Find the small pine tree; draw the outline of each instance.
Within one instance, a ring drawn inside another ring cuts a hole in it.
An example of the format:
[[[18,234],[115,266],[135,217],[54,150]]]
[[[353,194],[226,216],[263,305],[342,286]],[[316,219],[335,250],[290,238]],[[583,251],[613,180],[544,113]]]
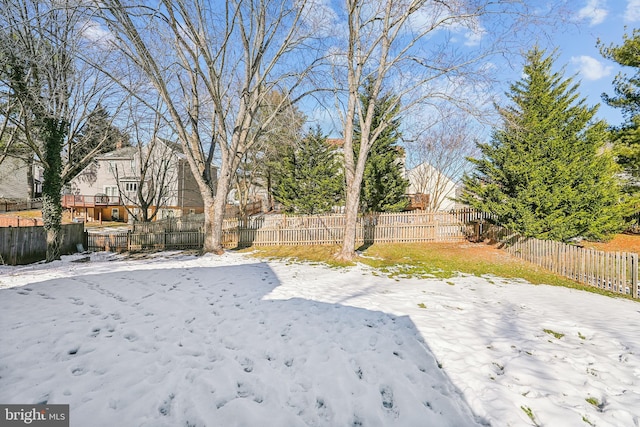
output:
[[[274,171],[275,183],[273,190],[275,200],[282,204],[285,212],[304,214],[317,214],[329,212],[337,204],[342,200],[344,180],[334,149],[327,142],[327,138],[322,133],[318,126],[308,132],[301,140],[297,146],[291,146],[287,147],[279,165]]]
[[[545,56],[545,52],[535,48],[527,54],[523,79],[512,85],[508,96],[514,105],[498,109],[503,119],[503,128],[494,130],[492,142],[479,145],[483,158],[471,159],[476,171],[463,177],[464,190],[460,200],[476,208],[495,214],[503,225],[525,236],[565,241],[578,236],[602,240],[623,227],[622,208],[618,203],[621,194],[619,184],[615,178],[616,168],[609,151],[605,147],[608,137],[606,125],[603,121],[592,122],[598,107],[587,108],[584,99],[578,101],[578,85],[572,83],[572,78],[564,79],[561,73],[552,72],[553,56]]]
[[[403,177],[402,162],[403,150],[396,144],[401,137],[400,126],[400,121],[397,117],[399,106],[396,99],[387,95],[375,106],[373,128],[378,128],[383,121],[387,121],[388,125],[376,139],[370,150],[365,167],[360,199],[362,212],[398,212],[403,210],[407,207],[409,202],[405,192],[410,182]],[[364,92],[360,95],[364,109],[368,108],[369,102],[369,92],[372,86],[372,82],[368,82]],[[360,132],[359,121],[356,121],[354,139],[354,151],[356,158],[359,150]]]

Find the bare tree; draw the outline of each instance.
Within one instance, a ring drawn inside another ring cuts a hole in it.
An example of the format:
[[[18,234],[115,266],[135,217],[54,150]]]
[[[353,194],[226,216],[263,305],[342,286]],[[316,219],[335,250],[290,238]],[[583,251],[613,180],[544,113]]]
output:
[[[61,192],[63,185],[101,150],[102,142],[97,140],[82,156],[77,155],[77,144],[81,139],[82,130],[92,111],[100,105],[110,105],[114,98],[113,87],[92,67],[78,59],[77,52],[91,48],[83,33],[83,24],[87,18],[86,10],[79,1],[41,0],[1,0],[0,7],[0,80],[0,86],[7,95],[7,102],[0,105],[0,115],[12,127],[7,144],[21,143],[29,148],[27,156],[36,160],[44,169],[43,196],[43,220],[47,235],[47,261],[59,259],[61,216]]]
[[[382,121],[374,125],[374,113],[380,102],[384,87],[392,87],[398,103],[387,106],[390,111],[399,107],[401,113],[445,100],[470,110],[474,109],[474,104],[463,90],[482,92],[490,78],[488,63],[489,55],[506,50],[505,35],[514,40],[520,35],[519,28],[524,28],[522,19],[533,16],[525,0],[467,0],[445,1],[409,0],[346,0],[342,15],[346,18],[343,48],[337,50],[334,62],[337,88],[344,88],[344,92],[338,92],[336,107],[342,111],[346,184],[345,226],[344,241],[337,258],[350,261],[355,255],[355,242],[360,190],[369,149],[390,123]],[[356,158],[353,151],[354,124],[357,119],[361,132],[360,149]],[[370,99],[364,104],[358,94],[367,80],[371,82]],[[461,49],[453,40],[454,35],[467,39],[468,45],[482,41],[472,49]]]
[[[132,104],[130,111],[132,117],[130,128],[135,140],[135,153],[132,160],[129,164],[123,163],[121,167],[115,166],[113,172],[117,182],[118,190],[126,210],[135,221],[149,222],[156,218],[161,209],[169,204],[170,200],[177,200],[178,194],[175,190],[178,180],[179,168],[178,147],[169,140],[161,138],[163,126],[161,116],[152,111],[150,120],[142,114],[136,114],[139,110],[146,111],[145,107],[135,108]]]
[[[235,194],[239,203],[240,213],[244,217],[247,212],[247,205],[250,199],[265,201],[267,210],[272,210],[275,204],[273,199],[274,169],[281,162],[287,147],[292,147],[301,139],[302,131],[306,118],[295,105],[282,104],[282,94],[278,92],[273,92],[265,98],[266,104],[260,107],[257,119],[258,127],[262,118],[270,119],[276,108],[278,109],[268,128],[264,129],[262,135],[257,141],[243,156],[235,177]]]
[[[162,0],[157,8],[130,5],[120,0],[106,0],[97,3],[115,39],[115,45],[144,74],[163,100],[167,111],[166,119],[179,139],[201,193],[205,208],[205,235],[204,252],[222,253],[222,224],[227,196],[240,161],[245,153],[254,145],[282,109],[303,95],[302,85],[318,61],[319,51],[311,48],[313,31],[312,8],[305,1],[261,0],[206,1]],[[283,96],[270,115],[256,123],[257,112],[272,91],[280,91]],[[214,154],[219,157],[220,168],[217,184],[211,175]]]
[[[439,121],[418,134],[415,139],[406,144],[408,163],[413,166],[407,173],[412,191],[417,194],[428,195],[428,202],[424,209],[431,211],[440,211],[447,200],[456,197],[454,184],[471,165],[466,159],[475,155],[477,151],[475,137],[478,133],[478,125],[474,126],[473,118],[463,113],[450,110],[440,117]]]

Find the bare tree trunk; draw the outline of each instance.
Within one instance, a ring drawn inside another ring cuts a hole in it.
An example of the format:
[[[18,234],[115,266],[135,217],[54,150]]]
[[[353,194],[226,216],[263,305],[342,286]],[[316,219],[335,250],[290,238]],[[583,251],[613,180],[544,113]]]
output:
[[[205,203],[205,240],[203,248],[203,252],[211,252],[216,254],[220,254],[224,253],[222,238],[223,232],[222,228],[225,214],[227,195],[230,189],[231,181],[232,167],[226,163],[223,163],[216,188],[216,196],[214,197],[210,194],[203,198]]]
[[[360,196],[360,185],[351,184],[353,185],[347,185],[347,189],[345,203],[345,216],[344,239],[341,249],[337,256],[337,259],[343,261],[350,261],[355,257],[357,230],[357,222],[359,210]],[[360,182],[362,181],[362,177],[360,177]]]
[[[33,172],[34,166],[34,162],[33,157],[31,157],[25,161],[27,168],[27,198],[28,196],[27,204],[27,208],[31,210],[31,204],[34,197],[34,176]]]
[[[204,237],[203,252],[215,252],[216,244],[214,237],[214,233],[215,227],[214,225],[216,216],[215,207],[215,199],[211,196],[203,196],[204,208]]]

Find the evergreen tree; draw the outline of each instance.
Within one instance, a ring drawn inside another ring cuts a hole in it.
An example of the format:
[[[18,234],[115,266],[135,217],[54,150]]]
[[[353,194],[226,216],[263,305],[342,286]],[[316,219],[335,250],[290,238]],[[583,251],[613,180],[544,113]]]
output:
[[[373,119],[373,128],[378,128],[384,120],[389,123],[376,139],[370,150],[365,167],[360,199],[361,211],[366,212],[398,212],[404,210],[407,206],[409,201],[405,194],[409,183],[403,176],[402,164],[403,150],[396,145],[401,136],[400,127],[400,122],[397,116],[400,107],[396,98],[386,94],[380,101],[375,104]],[[361,98],[363,109],[367,109],[370,102],[372,82],[368,81]],[[354,153],[357,159],[359,149],[359,144],[361,133],[358,119],[355,124],[354,139]]]
[[[67,162],[71,165],[72,170],[67,175],[69,180],[73,177],[88,165],[91,160],[97,155],[113,151],[118,148],[126,147],[130,146],[129,136],[113,125],[109,112],[102,105],[98,105],[88,116],[80,129],[75,139],[70,146]]]
[[[278,168],[286,150],[300,140],[303,133],[303,127],[306,117],[299,109],[288,100],[285,94],[274,90],[265,99],[263,104],[258,110],[254,128],[261,128],[264,120],[269,119],[271,123],[261,133],[257,143],[244,153],[236,174],[235,186],[241,212],[244,215],[246,205],[249,200],[251,191],[259,187],[264,189],[267,197],[265,208],[270,211],[274,208],[273,188],[275,179],[274,170]]]
[[[615,177],[616,169],[612,158],[605,146],[608,136],[605,122],[593,120],[597,107],[586,107],[584,99],[578,100],[578,84],[574,84],[571,78],[563,79],[562,73],[552,72],[553,57],[535,47],[527,54],[523,79],[513,84],[507,94],[513,105],[498,110],[503,120],[503,127],[494,130],[491,143],[478,145],[483,157],[471,160],[475,165],[475,171],[463,178],[464,188],[461,201],[481,210],[496,214],[501,224],[525,236],[565,241],[580,236],[600,240],[620,230],[623,225],[619,185]]]
[[[617,160],[631,179],[627,190],[635,192],[640,191],[640,29],[635,29],[631,36],[625,35],[623,39],[623,44],[619,46],[612,45],[605,47],[599,42],[600,51],[605,58],[612,60],[623,66],[636,69],[634,75],[630,77],[621,73],[617,75],[613,82],[615,95],[611,96],[603,94],[604,101],[610,106],[621,109],[626,120],[621,126],[613,129],[614,141],[614,152]]]
[[[318,214],[327,212],[342,200],[343,188],[343,176],[334,150],[327,142],[327,138],[322,133],[319,127],[308,132],[301,140],[297,146],[291,146],[287,147],[279,165],[275,170],[274,198],[283,205],[285,212],[304,214]]]

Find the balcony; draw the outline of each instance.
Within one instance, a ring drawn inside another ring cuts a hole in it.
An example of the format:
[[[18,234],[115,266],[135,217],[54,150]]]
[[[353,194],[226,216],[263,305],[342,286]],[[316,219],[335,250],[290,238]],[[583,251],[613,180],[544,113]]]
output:
[[[104,194],[97,194],[93,196],[85,195],[63,195],[63,199],[62,202],[63,208],[95,207],[122,206],[121,198],[117,196],[108,196]]]

